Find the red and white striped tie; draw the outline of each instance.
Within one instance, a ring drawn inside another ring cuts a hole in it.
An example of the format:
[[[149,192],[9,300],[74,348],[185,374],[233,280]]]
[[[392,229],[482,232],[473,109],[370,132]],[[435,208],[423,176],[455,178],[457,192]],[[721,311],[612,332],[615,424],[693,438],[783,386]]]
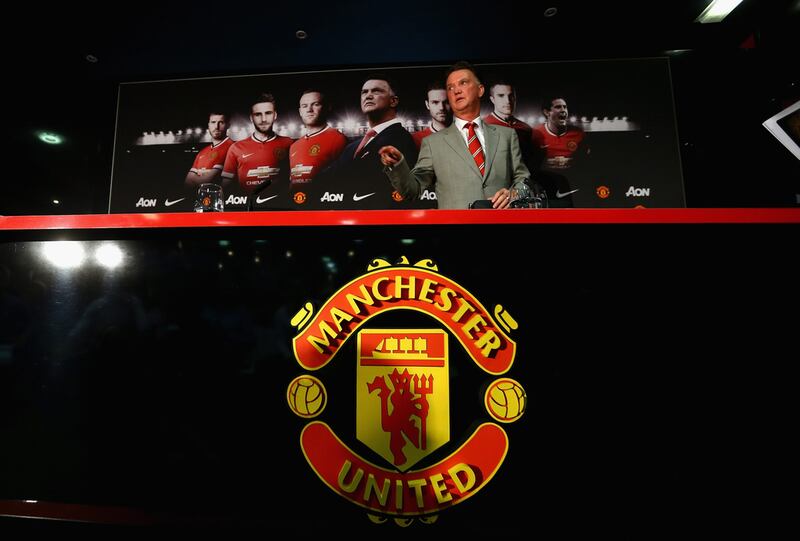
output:
[[[465,125],[468,134],[467,141],[469,150],[482,176],[485,174],[485,156],[479,139],[476,134],[475,127],[475,123],[470,122]]]

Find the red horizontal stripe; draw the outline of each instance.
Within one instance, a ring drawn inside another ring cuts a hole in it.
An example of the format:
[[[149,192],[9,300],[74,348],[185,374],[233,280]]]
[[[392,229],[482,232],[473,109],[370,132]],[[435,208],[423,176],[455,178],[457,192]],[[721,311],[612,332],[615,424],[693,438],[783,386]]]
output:
[[[539,224],[562,223],[582,224],[603,223],[800,223],[800,209],[788,208],[718,209],[652,208],[640,209],[626,208],[622,209],[511,209],[488,212],[472,210],[372,210],[350,211],[285,211],[263,212],[188,213],[72,215],[30,216],[0,216],[0,230],[45,230],[165,228],[328,226],[425,225]]]

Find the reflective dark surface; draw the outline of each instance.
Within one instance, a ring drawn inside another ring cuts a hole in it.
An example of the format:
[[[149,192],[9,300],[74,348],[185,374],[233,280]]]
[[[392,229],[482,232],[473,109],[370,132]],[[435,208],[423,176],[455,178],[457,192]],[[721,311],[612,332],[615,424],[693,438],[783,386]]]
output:
[[[234,527],[272,531],[398,533],[396,525],[371,525],[363,511],[333,493],[312,473],[298,445],[303,422],[290,413],[285,399],[288,382],[303,371],[292,357],[290,317],[308,300],[317,306],[338,288],[363,273],[374,258],[433,260],[442,272],[475,294],[487,307],[502,303],[519,322],[517,360],[508,375],[525,385],[531,404],[522,420],[509,426],[510,452],[496,477],[473,498],[442,513],[436,525],[413,524],[408,533],[442,536],[476,532],[639,531],[666,520],[672,528],[737,506],[757,484],[753,474],[758,453],[752,441],[767,410],[760,381],[774,377],[779,344],[788,342],[793,323],[778,314],[778,306],[796,306],[798,290],[791,262],[797,226],[528,225],[524,226],[441,226],[418,228],[280,228],[240,230],[37,233],[22,241],[5,234],[0,252],[0,498],[126,506],[180,519],[183,528]],[[379,464],[381,459],[355,440],[354,340],[350,340],[336,361],[318,372],[332,399],[323,417],[352,448]],[[476,422],[489,420],[481,404],[480,388],[490,379],[473,365],[453,340],[451,369],[451,447],[464,438]],[[377,327],[437,326],[420,314],[384,314],[371,323]],[[53,256],[54,238],[78,241],[86,256],[81,265],[62,269],[72,248]],[[94,256],[102,245],[106,264],[119,259],[109,242],[118,248],[122,263],[110,270]],[[0,527],[19,525],[7,518]]]

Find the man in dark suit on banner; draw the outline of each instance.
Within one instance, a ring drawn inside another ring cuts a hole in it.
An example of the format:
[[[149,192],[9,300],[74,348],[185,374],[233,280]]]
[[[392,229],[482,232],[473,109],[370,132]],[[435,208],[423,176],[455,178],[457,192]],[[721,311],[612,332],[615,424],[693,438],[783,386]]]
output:
[[[511,201],[510,187],[517,182],[523,182],[530,178],[530,174],[522,159],[517,135],[512,128],[487,124],[480,117],[480,99],[484,93],[484,88],[471,65],[460,61],[448,70],[446,87],[448,98],[455,117],[452,125],[423,139],[416,166],[403,150],[390,145],[380,148],[381,161],[392,184],[404,198],[417,198],[429,188],[435,188],[439,209],[467,209],[474,201],[483,200],[487,206],[498,209],[506,209]]]
[[[387,145],[398,148],[412,163],[416,161],[417,151],[412,137],[402,125],[397,113],[399,99],[390,80],[385,76],[376,74],[369,77],[362,85],[360,102],[362,111],[367,117],[368,129],[364,136],[350,143],[335,162],[323,173],[324,177],[335,177],[315,184],[322,186],[329,186],[328,191],[335,189],[344,194],[341,206],[331,206],[330,208],[375,209],[407,208],[407,203],[394,189],[382,172],[383,166],[378,150]]]

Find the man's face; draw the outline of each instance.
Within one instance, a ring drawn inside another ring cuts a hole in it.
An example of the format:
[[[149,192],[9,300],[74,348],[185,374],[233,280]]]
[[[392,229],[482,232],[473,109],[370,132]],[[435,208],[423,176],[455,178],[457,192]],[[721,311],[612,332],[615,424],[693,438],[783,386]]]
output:
[[[397,106],[397,97],[393,95],[393,92],[388,83],[383,80],[375,79],[366,81],[362,87],[361,92],[361,108],[363,113],[368,114],[385,111]]]
[[[301,96],[299,103],[299,112],[302,122],[307,126],[320,126],[324,121],[323,115],[324,107],[321,94],[317,92],[309,92]]]
[[[225,137],[227,130],[227,120],[225,115],[215,114],[210,114],[208,122],[208,131],[213,140],[219,140]]]
[[[447,79],[446,86],[448,99],[453,112],[460,116],[465,113],[474,114],[479,114],[480,110],[480,99],[484,93],[484,87],[470,70],[465,69],[452,72]]]
[[[549,122],[553,125],[562,127],[567,125],[568,111],[565,100],[559,98],[552,101],[551,107],[545,111]]]
[[[270,102],[263,102],[252,105],[251,114],[251,120],[256,130],[260,133],[265,134],[269,134],[277,117],[277,114],[275,110],[275,104]]]
[[[446,124],[451,116],[451,109],[447,97],[447,90],[439,89],[428,91],[428,98],[425,102],[426,107],[429,111],[431,118],[441,123]]]
[[[516,97],[513,88],[509,85],[500,84],[493,86],[490,92],[490,100],[494,105],[494,112],[505,117],[512,115],[515,109]]]

